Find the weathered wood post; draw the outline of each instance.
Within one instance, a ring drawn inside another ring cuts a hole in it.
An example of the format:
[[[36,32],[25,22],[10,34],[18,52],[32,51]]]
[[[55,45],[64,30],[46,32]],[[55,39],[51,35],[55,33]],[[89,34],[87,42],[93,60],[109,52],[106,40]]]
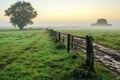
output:
[[[63,43],[65,41],[64,37],[61,38],[63,38],[62,41]]]
[[[72,44],[71,42],[71,48],[73,48],[73,38],[75,37],[71,36],[71,40]]]
[[[53,34],[53,30],[52,29],[49,30],[50,32],[51,37]]]
[[[52,28],[51,30],[51,34],[53,37],[53,32],[54,32]]]
[[[90,71],[94,71],[94,57],[93,44],[93,37],[91,36],[86,36],[86,51],[87,55],[86,62],[86,67],[87,65]]]
[[[57,31],[55,31],[55,37],[57,35]]]
[[[55,37],[55,31],[53,29],[53,37]]]
[[[52,35],[53,37],[55,33],[53,29],[52,31]]]
[[[57,31],[55,31],[54,35],[55,33],[55,39],[57,39]]]
[[[67,37],[67,52],[70,52],[70,34],[68,34]]]
[[[58,32],[58,41],[60,42],[61,39],[60,32]]]

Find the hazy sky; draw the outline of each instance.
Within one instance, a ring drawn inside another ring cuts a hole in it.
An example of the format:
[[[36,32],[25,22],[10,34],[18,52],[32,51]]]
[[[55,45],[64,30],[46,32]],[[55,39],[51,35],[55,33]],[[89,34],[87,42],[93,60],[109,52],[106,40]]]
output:
[[[120,0],[24,0],[25,1],[30,2],[35,9],[37,10],[38,14],[38,16],[32,21],[35,21],[35,23],[44,24],[49,24],[47,25],[54,24],[59,24],[57,23],[63,24],[67,23],[79,24],[84,24],[88,23],[89,24],[96,21],[99,18],[104,18],[108,19],[109,22],[115,24],[119,24],[120,20]],[[0,3],[0,25],[6,24],[9,23],[9,18],[3,15],[5,14],[4,11],[5,10],[17,1],[19,0],[1,0]]]

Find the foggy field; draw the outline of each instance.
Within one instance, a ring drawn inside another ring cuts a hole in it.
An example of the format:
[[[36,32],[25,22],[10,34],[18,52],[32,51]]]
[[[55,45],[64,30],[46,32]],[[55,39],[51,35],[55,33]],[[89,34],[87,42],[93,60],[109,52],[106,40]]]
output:
[[[1,0],[0,3],[0,80],[120,80],[120,23],[120,9],[119,11],[120,4],[120,0]]]
[[[68,52],[64,49],[60,49],[62,50],[56,49],[56,47],[57,43],[54,43],[50,36],[48,32],[44,30],[29,30],[25,31],[4,31],[0,32],[0,73],[0,80],[79,80],[72,75],[74,70],[80,68],[79,66],[81,66],[85,59],[82,57],[80,56],[76,58],[78,59],[72,59],[72,57],[75,53],[74,52],[66,53]],[[115,79],[112,73],[107,69],[101,65],[98,65],[96,62],[95,67],[96,75],[91,79],[94,80],[115,80]],[[78,30],[77,34],[76,31],[71,31],[73,30],[67,31],[65,29],[65,32],[70,32],[74,34],[79,35],[80,34]],[[82,36],[86,35],[83,32]],[[83,55],[82,51],[81,53],[80,51],[81,55]],[[85,73],[85,71],[81,72],[84,73]],[[120,39],[119,37],[118,39]],[[81,75],[83,74],[79,74]],[[84,77],[83,75],[82,77]]]
[[[93,36],[94,38],[94,42],[100,44],[104,46],[106,46],[113,49],[120,51],[120,28],[118,27],[105,27],[101,26],[103,27],[78,27],[64,28],[53,28],[55,29],[62,32],[66,33],[70,33],[74,35],[80,36],[84,36],[85,37],[87,35]]]
[[[0,80],[120,80],[120,23],[120,9],[119,11],[120,4],[120,0],[1,0],[0,3]]]

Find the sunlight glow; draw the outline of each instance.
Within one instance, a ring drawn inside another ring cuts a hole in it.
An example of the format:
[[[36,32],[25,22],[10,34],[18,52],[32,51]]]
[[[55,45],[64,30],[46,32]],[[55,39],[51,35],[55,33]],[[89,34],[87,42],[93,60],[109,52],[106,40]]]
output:
[[[34,21],[39,22],[70,22],[91,22],[97,20],[99,18],[105,18],[111,21],[120,21],[120,9],[119,9],[120,7],[119,2],[120,4],[120,0],[24,0],[24,1],[30,2],[35,9],[36,11],[37,9],[38,15],[34,20]],[[6,10],[9,6],[10,8],[10,5],[15,3],[18,0],[5,0],[0,2],[1,7],[0,8],[0,21],[8,21],[9,19],[9,18],[4,16],[4,10]]]

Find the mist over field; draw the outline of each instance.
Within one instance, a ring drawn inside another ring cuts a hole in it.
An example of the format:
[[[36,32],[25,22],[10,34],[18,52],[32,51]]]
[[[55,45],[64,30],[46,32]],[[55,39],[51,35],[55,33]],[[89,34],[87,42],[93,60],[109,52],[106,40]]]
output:
[[[99,30],[106,30],[104,29],[109,30],[114,30],[118,29],[116,30],[120,29],[120,26],[62,26],[52,27],[53,26],[47,28],[52,28],[65,29],[84,29],[95,30],[99,29],[97,30],[101,29]]]
[[[120,80],[120,22],[120,0],[4,0],[0,2],[0,59],[0,80]]]
[[[97,30],[102,31],[120,31],[120,26],[26,26],[25,29],[31,29],[29,28],[35,29],[42,28],[46,28],[60,30],[90,30],[99,31]],[[20,29],[18,27],[8,26],[0,26],[0,29]]]

